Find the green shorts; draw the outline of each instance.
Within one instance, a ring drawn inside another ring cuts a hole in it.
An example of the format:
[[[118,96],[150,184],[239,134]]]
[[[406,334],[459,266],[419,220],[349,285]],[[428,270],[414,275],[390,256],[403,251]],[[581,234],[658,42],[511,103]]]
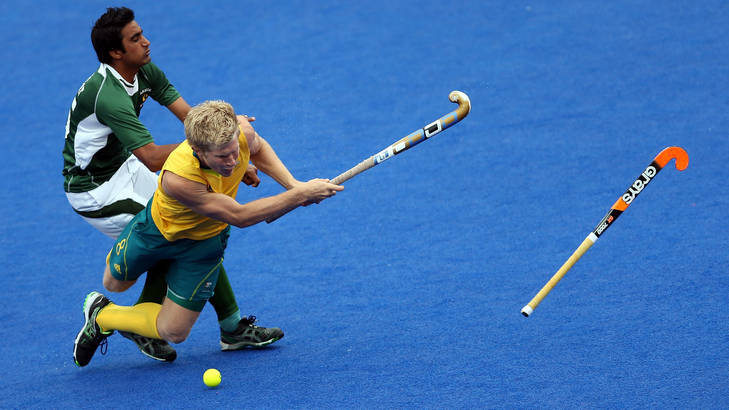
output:
[[[108,260],[111,273],[116,279],[123,281],[135,280],[160,260],[169,260],[170,267],[166,275],[167,287],[167,297],[182,307],[201,312],[206,302],[213,294],[230,230],[229,226],[216,236],[205,240],[182,239],[170,242],[160,233],[150,214],[151,200],[145,209],[134,217],[119,236],[110,253]]]

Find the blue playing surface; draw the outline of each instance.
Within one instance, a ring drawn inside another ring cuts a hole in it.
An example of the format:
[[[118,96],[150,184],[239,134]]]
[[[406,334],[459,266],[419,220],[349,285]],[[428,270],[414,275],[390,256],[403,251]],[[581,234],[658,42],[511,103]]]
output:
[[[158,363],[139,354],[134,345],[117,335],[110,337],[106,356],[98,352],[87,368],[76,368],[72,359],[73,340],[83,322],[82,301],[90,290],[102,290],[101,271],[111,241],[81,220],[69,207],[62,189],[62,144],[68,108],[78,87],[99,66],[89,40],[90,27],[107,5],[94,1],[67,2],[10,0],[0,3],[2,79],[0,130],[5,157],[0,195],[2,284],[0,408],[19,408],[725,408],[729,407],[729,313],[727,309],[729,250],[724,223],[729,205],[726,164],[729,151],[729,5],[724,1],[397,1],[155,2],[127,1],[152,44],[152,56],[189,103],[225,98],[240,112],[258,117],[254,125],[299,179],[333,176],[456,108],[446,97],[452,89],[469,94],[473,109],[466,119],[427,142],[348,181],[344,191],[318,205],[297,210],[275,222],[232,232],[225,263],[243,313],[257,315],[262,326],[281,326],[287,337],[266,349],[221,353],[215,312],[208,305],[173,364]],[[692,161],[682,173],[670,163],[621,217],[582,258],[528,320],[518,312],[550,278],[651,160],[666,146],[683,146]],[[182,124],[150,99],[141,115],[159,144],[183,139]],[[242,188],[237,200],[243,202],[282,191],[274,181],[265,177],[259,189]],[[204,387],[201,376],[208,367],[220,369],[223,383],[215,390]],[[121,305],[135,302],[140,284],[111,298]]]

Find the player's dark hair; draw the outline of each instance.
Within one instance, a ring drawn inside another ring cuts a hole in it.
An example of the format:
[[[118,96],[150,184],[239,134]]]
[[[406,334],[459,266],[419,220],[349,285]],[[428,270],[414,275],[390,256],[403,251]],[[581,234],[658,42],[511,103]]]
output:
[[[91,31],[91,40],[99,61],[108,64],[112,62],[109,52],[113,50],[118,50],[125,51],[122,42],[122,29],[135,18],[134,12],[130,9],[125,7],[109,7],[104,14],[99,17]]]

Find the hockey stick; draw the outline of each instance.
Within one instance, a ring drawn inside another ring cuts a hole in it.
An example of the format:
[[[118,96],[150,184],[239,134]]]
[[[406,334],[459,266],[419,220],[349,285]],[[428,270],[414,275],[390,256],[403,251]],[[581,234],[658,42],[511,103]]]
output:
[[[529,317],[541,302],[560,280],[610,226],[621,215],[657,174],[670,160],[675,158],[675,165],[678,170],[682,171],[687,168],[689,161],[686,151],[679,147],[667,147],[659,153],[645,170],[613,205],[609,211],[597,226],[559,269],[556,273],[528,304],[522,308],[521,312],[525,317]]]
[[[330,180],[331,183],[339,185],[357,175],[383,162],[388,159],[405,151],[441,132],[457,123],[469,114],[471,107],[469,97],[464,93],[460,91],[452,91],[449,95],[450,101],[458,104],[458,108],[421,129],[417,130],[395,142],[383,150],[369,157],[350,169]],[[292,210],[287,211],[273,217],[267,219],[266,222],[270,223]]]

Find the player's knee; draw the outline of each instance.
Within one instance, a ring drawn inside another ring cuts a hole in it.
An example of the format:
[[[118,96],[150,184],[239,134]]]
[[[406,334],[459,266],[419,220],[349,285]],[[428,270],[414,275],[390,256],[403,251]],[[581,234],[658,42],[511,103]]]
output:
[[[133,285],[135,281],[121,281],[117,279],[110,275],[105,275],[103,279],[103,285],[105,289],[111,292],[122,292],[126,290]]]
[[[105,275],[103,279],[103,285],[106,290],[113,292],[118,292],[118,281],[114,278],[109,275]]]
[[[169,342],[176,343],[181,343],[186,340],[189,335],[191,329],[187,328],[174,327],[161,325],[158,322],[158,332],[161,338]]]

